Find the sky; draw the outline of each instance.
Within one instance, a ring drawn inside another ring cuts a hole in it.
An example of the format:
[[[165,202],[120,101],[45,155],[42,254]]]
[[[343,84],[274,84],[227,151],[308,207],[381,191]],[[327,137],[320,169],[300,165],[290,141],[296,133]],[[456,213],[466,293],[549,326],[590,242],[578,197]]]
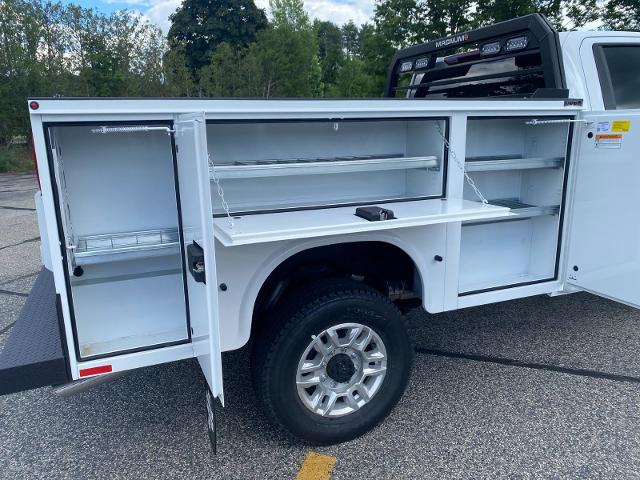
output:
[[[137,11],[149,18],[151,22],[159,26],[166,33],[169,27],[168,17],[181,4],[182,0],[65,0],[64,3],[74,3],[89,8],[94,8],[105,13],[109,13],[115,10],[126,9]],[[329,20],[340,25],[352,20],[359,25],[367,21],[372,17],[374,8],[374,0],[305,0],[305,7],[312,19]],[[255,0],[258,7],[267,9],[268,5],[268,0]]]

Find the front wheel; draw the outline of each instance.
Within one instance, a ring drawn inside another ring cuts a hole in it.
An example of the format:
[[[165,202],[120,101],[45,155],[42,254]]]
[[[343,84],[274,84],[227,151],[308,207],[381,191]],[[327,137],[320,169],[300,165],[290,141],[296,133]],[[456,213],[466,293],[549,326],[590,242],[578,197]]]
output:
[[[413,351],[402,315],[394,305],[377,291],[358,282],[341,280],[325,280],[310,285],[292,294],[285,300],[271,320],[264,324],[263,332],[256,337],[252,354],[252,367],[257,395],[269,417],[292,435],[315,444],[332,444],[352,439],[370,430],[388,414],[398,401],[407,385],[413,358]]]

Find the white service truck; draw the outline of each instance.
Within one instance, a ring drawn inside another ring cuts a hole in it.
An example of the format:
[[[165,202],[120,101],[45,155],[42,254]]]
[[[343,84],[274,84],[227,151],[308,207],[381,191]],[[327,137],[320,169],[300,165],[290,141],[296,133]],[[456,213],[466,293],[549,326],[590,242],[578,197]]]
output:
[[[417,299],[428,312],[435,313],[541,294],[553,295],[583,290],[639,308],[640,302],[640,34],[621,32],[555,32],[543,16],[531,15],[399,51],[390,65],[387,98],[356,100],[145,99],[32,98],[28,102],[41,189],[36,195],[44,267],[0,357],[0,394],[46,385],[63,385],[60,391],[73,392],[133,369],[190,358],[198,359],[208,386],[208,406],[224,398],[221,353],[251,344],[251,366],[257,397],[269,417],[295,437],[320,445],[342,442],[363,434],[383,419],[401,397],[411,373],[413,349],[400,307]]]

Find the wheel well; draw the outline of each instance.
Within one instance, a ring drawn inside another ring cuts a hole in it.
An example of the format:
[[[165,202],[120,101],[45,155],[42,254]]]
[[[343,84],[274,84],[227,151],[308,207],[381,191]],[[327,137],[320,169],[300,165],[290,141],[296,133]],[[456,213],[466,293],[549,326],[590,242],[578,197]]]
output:
[[[290,257],[281,263],[264,282],[258,294],[254,307],[252,325],[256,325],[266,312],[274,308],[290,289],[321,278],[352,278],[363,282],[379,291],[393,300],[405,300],[421,296],[421,281],[413,260],[403,249],[389,243],[376,241],[334,244],[305,250]]]

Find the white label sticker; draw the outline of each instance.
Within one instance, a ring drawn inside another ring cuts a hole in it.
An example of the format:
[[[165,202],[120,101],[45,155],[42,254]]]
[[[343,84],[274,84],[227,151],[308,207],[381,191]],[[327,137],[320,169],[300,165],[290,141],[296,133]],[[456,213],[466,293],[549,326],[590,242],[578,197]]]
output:
[[[610,123],[609,121],[605,121],[603,122],[598,122],[597,125],[597,132],[600,133],[609,132],[610,130]]]

